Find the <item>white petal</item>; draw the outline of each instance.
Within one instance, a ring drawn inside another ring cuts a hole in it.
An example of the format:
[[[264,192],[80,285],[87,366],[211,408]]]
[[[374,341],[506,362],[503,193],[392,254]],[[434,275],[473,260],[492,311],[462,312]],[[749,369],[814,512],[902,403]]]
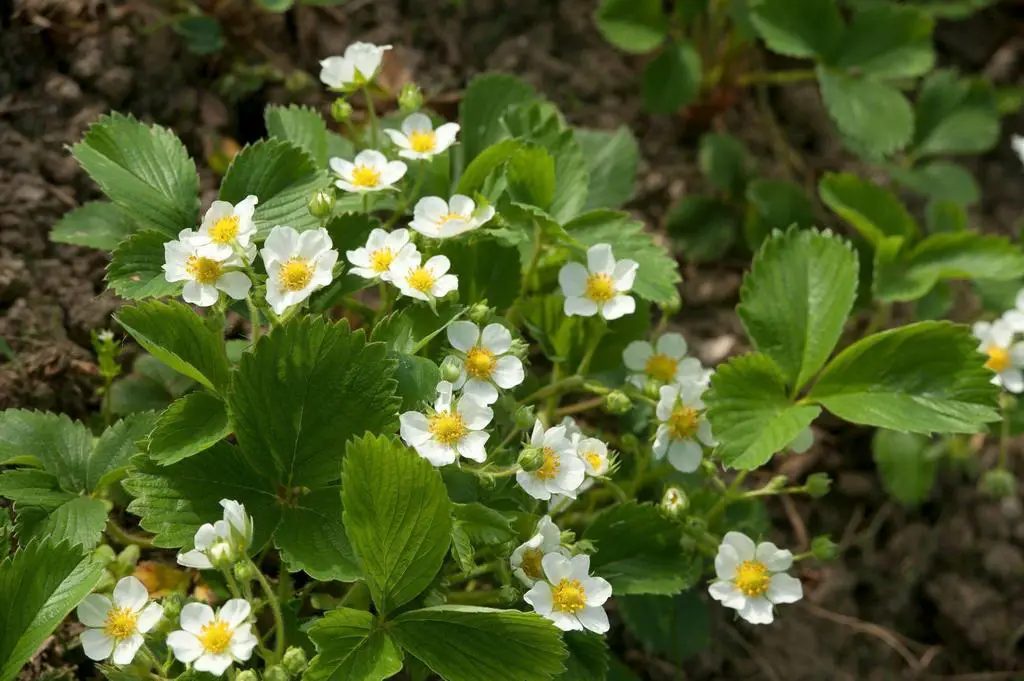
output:
[[[456,194],[450,197],[448,204],[450,212],[462,215],[468,218],[471,217],[476,207],[474,202],[470,197],[460,194]]]
[[[688,439],[681,441],[674,441],[670,446],[668,452],[668,458],[673,467],[684,473],[689,473],[697,470],[703,457],[703,448],[693,440]]]
[[[382,245],[392,249],[396,254],[410,242],[410,236],[408,230],[404,228],[399,228],[387,235]]]
[[[485,405],[489,405],[495,403],[499,396],[497,389],[489,382],[476,379],[470,379],[464,383],[463,390],[465,395],[478,402]]]
[[[140,633],[146,633],[159,623],[163,615],[163,607],[156,603],[150,603],[140,613],[137,620],[137,628]]]
[[[113,592],[113,603],[120,608],[128,608],[134,611],[140,611],[150,598],[147,590],[140,580],[132,576],[128,576],[119,580]]]
[[[517,357],[509,355],[500,358],[496,363],[493,373],[491,377],[497,385],[503,389],[510,389],[521,384],[525,379],[525,371],[521,360]]]
[[[709,587],[708,591],[712,598],[722,603],[725,607],[738,610],[744,607],[747,599],[734,583],[730,581],[719,580],[712,583]]]
[[[604,318],[608,320],[614,320],[635,312],[636,308],[636,303],[633,297],[625,295],[617,295],[611,300],[604,304],[601,309],[601,313]]]
[[[1012,393],[1018,394],[1024,391],[1024,373],[1019,369],[1011,368],[999,373],[998,377],[1003,388]]]
[[[589,274],[585,268],[581,263],[572,262],[565,265],[560,269],[558,277],[559,283],[563,294],[567,297],[579,297],[584,295]]]
[[[611,274],[615,266],[615,260],[612,253],[612,247],[608,244],[597,244],[588,248],[587,255],[587,269],[592,273],[600,273]]]
[[[144,643],[144,638],[139,634],[134,634],[128,638],[117,643],[114,648],[111,660],[114,664],[121,665],[125,665],[131,663],[138,651]]]
[[[205,653],[195,661],[193,667],[196,671],[207,672],[215,676],[221,676],[232,664],[234,660],[229,653],[213,654]]]
[[[386,186],[392,185],[403,178],[407,171],[407,165],[400,161],[392,161],[387,163],[381,172],[381,183]]]
[[[633,371],[642,372],[646,371],[646,364],[655,352],[649,342],[638,340],[628,344],[623,352],[623,361],[627,368]]]
[[[416,204],[413,213],[415,218],[421,218],[423,221],[435,226],[449,211],[448,203],[442,198],[435,196],[422,197]]]
[[[457,123],[444,123],[435,130],[435,140],[436,142],[435,153],[441,153],[450,147],[456,140],[460,127]]]
[[[99,594],[89,594],[78,607],[76,613],[80,622],[88,627],[101,627],[105,626],[108,613],[113,606],[111,601],[107,596]]]
[[[202,655],[204,650],[196,636],[183,630],[179,630],[170,633],[167,638],[167,644],[172,650],[176,659],[181,662],[186,663],[191,663]]]
[[[273,227],[264,244],[261,254],[265,262],[272,260],[284,261],[293,256],[297,249],[299,238],[299,233],[291,227],[278,225]]]
[[[115,644],[115,640],[107,635],[100,629],[87,629],[81,635],[81,640],[86,656],[92,660],[99,661],[107,659],[112,654]]]
[[[471,396],[465,394],[458,402],[457,410],[464,420],[466,426],[472,430],[481,430],[487,426],[493,418],[493,410],[476,400]]]
[[[439,277],[432,290],[432,294],[437,298],[441,298],[453,291],[457,290],[458,286],[458,278],[454,275],[446,274],[446,275]]]
[[[784,573],[780,573],[772,576],[766,595],[767,599],[773,603],[779,604],[792,603],[799,601],[803,596],[802,584],[800,580]]]
[[[447,331],[447,337],[449,342],[455,349],[465,353],[469,352],[479,342],[481,334],[477,325],[469,321],[457,321],[448,326]]]
[[[539,580],[523,597],[526,602],[533,606],[534,610],[542,615],[546,615],[552,611],[553,605],[552,592],[549,584]]]
[[[542,564],[543,570],[549,582],[556,584],[563,579],[571,579],[573,576],[573,565],[571,560],[562,555],[555,553],[545,555],[542,559]]]
[[[402,130],[407,136],[414,132],[429,132],[433,130],[433,126],[432,122],[428,116],[422,113],[417,112],[411,114],[405,118],[401,125]]]
[[[586,471],[584,463],[572,453],[560,456],[560,464],[558,473],[553,481],[559,489],[555,490],[570,496],[575,497],[575,493],[583,483],[586,476]]]
[[[495,210],[493,206],[487,205],[479,207],[475,212],[473,219],[476,226],[480,226],[490,221],[495,216]]]
[[[658,353],[675,359],[680,360],[686,355],[688,349],[688,345],[685,339],[681,334],[675,333],[664,333],[658,340],[656,345]]]
[[[219,296],[216,287],[201,284],[196,281],[189,281],[184,285],[182,296],[185,301],[191,304],[202,307],[209,307],[216,303]]]
[[[459,452],[462,457],[481,463],[486,460],[485,444],[489,437],[487,432],[471,432],[461,439],[459,443]]]
[[[367,149],[358,153],[355,157],[353,163],[354,166],[365,166],[379,170],[383,168],[388,162],[386,156],[379,151],[371,149]]]
[[[401,149],[410,149],[411,146],[407,136],[398,130],[390,129],[384,129],[382,132],[389,137],[393,144]]]
[[[703,415],[701,419],[698,423],[697,437],[701,442],[708,446],[715,446],[717,443],[713,434],[711,424]]]
[[[577,617],[584,628],[598,634],[603,634],[607,632],[610,627],[608,618],[605,610],[601,607],[586,607],[577,614]]]
[[[793,560],[792,553],[788,550],[779,549],[773,542],[763,542],[757,545],[755,556],[756,560],[762,563],[772,572],[781,572],[787,570],[792,566]]]
[[[622,260],[617,262],[612,273],[615,290],[621,293],[629,291],[633,287],[638,269],[638,263],[632,260]]]
[[[200,570],[208,569],[212,569],[213,565],[205,554],[198,550],[189,550],[191,551],[177,554],[177,563],[182,566]]]
[[[458,456],[457,452],[451,447],[432,441],[427,441],[415,448],[417,453],[436,467],[452,464]]]
[[[586,554],[580,554],[570,558],[571,574],[570,578],[582,582],[589,579],[590,565],[590,556]]]
[[[229,650],[232,656],[241,661],[246,661],[251,658],[253,650],[258,642],[257,638],[251,633],[251,625],[247,624],[239,628],[235,633],[231,641]]]
[[[431,438],[431,434],[429,430],[429,422],[427,418],[424,414],[417,412],[409,411],[400,415],[400,434],[402,439],[409,446],[416,447],[426,442]]]
[[[716,576],[722,580],[731,580],[735,578],[737,565],[741,562],[735,549],[732,545],[723,543],[719,546],[715,561]]]
[[[598,311],[598,304],[589,299],[581,297],[566,297],[563,307],[563,311],[566,316],[582,316],[587,317],[594,316]]]
[[[583,629],[583,625],[576,616],[566,613],[557,611],[553,611],[546,616],[559,629],[565,631],[577,631]]]
[[[544,501],[551,499],[551,492],[544,482],[527,472],[521,470],[516,472],[516,481],[529,496]]]
[[[753,624],[769,624],[773,622],[773,618],[772,603],[763,597],[748,600],[743,608],[738,611],[740,617]]]
[[[450,261],[446,256],[440,255],[435,255],[428,259],[424,265],[424,268],[430,271],[435,276],[439,277],[449,271],[451,266]]]
[[[202,632],[202,628],[211,622],[215,619],[215,614],[212,608],[208,605],[204,603],[189,603],[182,607],[180,618],[180,625],[184,631],[193,634],[198,635]]]
[[[752,539],[742,533],[735,531],[730,531],[723,537],[722,544],[733,548],[739,561],[753,560],[755,556],[756,547]]]
[[[219,612],[218,619],[225,621],[233,628],[240,626],[249,616],[251,612],[251,606],[245,599],[231,599],[224,604]]]
[[[612,587],[608,581],[599,577],[590,577],[581,581],[586,595],[587,606],[599,606],[605,603],[612,594]]]
[[[496,355],[501,355],[507,353],[511,347],[512,341],[512,336],[510,331],[503,325],[499,323],[493,323],[486,326],[483,330],[480,341],[481,345],[492,352]]]
[[[219,277],[216,283],[216,288],[224,292],[232,298],[236,300],[243,300],[247,296],[252,284],[248,277],[244,272],[227,272]]]
[[[337,174],[344,178],[350,179],[354,170],[354,164],[347,160],[336,157],[332,157],[329,162],[330,168]]]

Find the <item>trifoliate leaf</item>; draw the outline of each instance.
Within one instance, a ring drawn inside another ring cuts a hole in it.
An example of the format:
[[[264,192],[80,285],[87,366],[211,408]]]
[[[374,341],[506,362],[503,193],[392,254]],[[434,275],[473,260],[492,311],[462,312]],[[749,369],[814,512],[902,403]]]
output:
[[[760,0],[751,4],[750,19],[755,29],[770,50],[790,57],[816,57],[827,60],[840,43],[844,28],[836,3],[819,0]]]
[[[819,193],[823,202],[875,246],[884,237],[902,237],[913,240],[920,233],[917,224],[898,198],[886,189],[848,173],[826,173],[819,183]]]
[[[951,310],[954,303],[954,294],[950,285],[939,281],[926,295],[916,301],[914,309],[916,318],[922,320],[936,320],[946,318]]]
[[[715,187],[728,195],[741,195],[751,174],[747,157],[748,153],[742,142],[730,135],[722,133],[707,133],[700,138],[698,157],[699,165],[702,173]]]
[[[937,70],[923,82],[916,104],[916,126],[913,146],[917,155],[961,154],[976,154],[989,150],[998,142],[1000,131],[1000,118],[995,95],[991,85],[981,79],[961,78],[951,70]]]
[[[598,29],[606,40],[621,49],[631,53],[642,54],[652,51],[664,41],[668,34],[668,18],[660,0],[601,0],[595,14],[595,21]]]
[[[107,508],[103,501],[60,489],[55,476],[46,472],[34,470],[14,470],[0,474],[0,496],[8,498],[14,502],[16,532],[20,543],[24,545],[36,539],[51,539],[55,541],[65,541],[91,550],[100,540],[107,521]]]
[[[308,203],[312,195],[329,184],[327,171],[319,167],[313,157],[304,149],[291,142],[279,139],[262,140],[247,146],[235,156],[222,181],[219,194],[221,200],[238,203],[250,195],[256,195],[259,200],[253,217],[259,237],[266,237],[275,225],[287,225],[301,231],[319,227],[321,222],[308,211]]]
[[[980,200],[980,189],[970,172],[962,166],[948,161],[936,160],[911,169],[895,166],[889,168],[890,176],[911,189],[935,200],[948,200],[964,205],[972,205]]]
[[[139,222],[142,226],[158,230],[166,239],[175,238],[182,229],[194,227],[197,223],[199,187],[197,171],[183,144],[170,130],[159,126],[147,126],[130,116],[114,113],[101,117],[91,125],[81,141],[72,147],[72,155],[109,198],[129,217]]]
[[[713,261],[725,255],[734,244],[740,229],[741,218],[736,208],[725,201],[711,196],[687,195],[671,208],[666,219],[666,228],[686,261],[702,262]]]
[[[0,465],[19,464],[40,466],[57,477],[62,487],[75,491],[86,491],[87,462],[93,448],[92,434],[82,423],[72,420],[64,415],[23,410],[10,409],[0,412]]]
[[[914,130],[914,114],[910,104],[902,93],[893,87],[869,78],[850,75],[818,66],[817,73],[822,96],[828,112],[842,135],[852,140],[857,148],[862,148],[874,156],[888,155],[905,147],[911,140]],[[834,6],[817,0],[811,0],[816,4]]]
[[[1007,280],[1024,276],[1024,253],[1019,246],[1003,236],[984,235],[967,231],[935,234],[918,243],[909,254],[909,267],[916,272],[933,274],[942,279],[984,279]]]
[[[634,191],[639,161],[639,149],[637,141],[629,128],[622,126],[614,131],[579,129],[574,130],[574,137],[579,145],[586,163],[589,179],[586,202],[581,210],[588,211],[600,208],[617,209],[631,199]]]
[[[494,239],[469,237],[469,239],[448,239],[443,242],[439,252],[449,258],[452,272],[457,272],[459,279],[458,299],[466,306],[485,301],[491,306],[501,310],[509,307],[519,296],[522,277],[520,255],[517,248],[506,246]]]
[[[224,392],[229,379],[230,367],[224,349],[224,344],[220,327],[214,328],[190,308],[175,301],[168,302],[148,301],[136,305],[123,307],[116,316],[118,322],[145,350],[168,366],[216,392]]]
[[[883,302],[912,301],[921,298],[936,284],[939,275],[934,271],[913,271],[909,265],[909,256],[910,248],[903,237],[886,237],[875,245],[872,285],[872,294],[875,299]]]
[[[934,485],[941,450],[933,446],[929,438],[919,434],[905,433],[879,428],[872,439],[872,452],[878,473],[887,492],[906,506],[915,507],[927,499]]]
[[[168,407],[175,399],[196,386],[195,381],[171,369],[150,355],[143,353],[135,360],[132,373],[115,380],[109,392],[109,406],[113,414],[124,415],[152,410],[161,411]]]
[[[99,582],[103,573],[103,564],[93,557],[85,555],[81,548],[64,543],[45,540],[26,545],[15,554],[0,563],[0,681],[13,681],[23,666],[61,622],[92,590]]]
[[[918,77],[931,71],[935,62],[935,54],[932,42],[934,19],[919,9],[891,4],[885,4],[865,8],[855,13],[829,63],[832,67],[842,69],[855,69],[862,73],[879,78],[889,79]]]
[[[144,230],[134,234],[115,247],[105,277],[110,288],[121,297],[134,300],[152,297],[163,297],[177,295],[180,291],[183,284],[167,282],[162,268],[165,262],[164,244],[170,239],[161,232],[154,230]]]
[[[710,643],[710,620],[707,604],[694,591],[688,591],[672,597],[642,596],[629,596],[617,599],[621,615],[629,631],[642,642],[644,648],[649,652],[677,664],[705,650]]]
[[[985,424],[1000,419],[995,408],[998,388],[991,383],[992,373],[984,367],[985,357],[976,350],[977,342],[968,328],[945,322],[922,322],[875,334],[853,344],[837,356],[822,372],[807,399],[818,403],[839,417],[851,422],[909,432],[955,432],[970,433],[984,430]]]
[[[129,415],[115,423],[101,434],[86,462],[85,475],[85,490],[90,492],[102,490],[112,482],[120,478],[128,468],[131,460],[134,456],[144,450],[143,442],[156,425],[157,414],[152,412],[144,412]]]
[[[483,545],[499,544],[513,540],[517,535],[512,528],[510,519],[500,512],[479,503],[468,503],[466,504],[453,504],[452,508],[454,518],[461,524],[463,529],[471,540]]]
[[[110,251],[114,250],[119,244],[135,232],[136,226],[115,204],[103,201],[92,201],[84,204],[65,214],[50,232],[50,240],[59,243],[63,243]]]
[[[504,74],[490,73],[474,78],[466,89],[460,111],[461,134],[460,138],[465,162],[470,162],[486,148],[495,143],[506,134],[500,120],[502,114],[510,107],[536,98],[537,94],[531,86],[516,77]]]
[[[509,159],[505,168],[505,175],[509,191],[513,200],[535,206],[544,210],[549,209],[555,193],[555,160],[547,150],[537,145],[529,145],[519,148]]]
[[[221,399],[209,393],[199,391],[187,395],[176,401],[161,414],[149,438],[148,453],[153,460],[162,465],[170,465],[206,450],[229,435],[231,431],[226,406]]]
[[[856,296],[858,281],[858,257],[845,242],[829,234],[812,231],[791,230],[785,233],[778,232],[766,242],[755,258],[751,270],[744,279],[738,313],[755,347],[777,363],[787,384],[798,389],[814,376],[827,360],[839,338]]]
[[[263,113],[269,137],[287,141],[305,150],[314,160],[318,167],[326,167],[328,159],[327,125],[321,115],[313,109],[303,106],[292,105],[288,106],[268,106]]]
[[[643,74],[642,91],[644,106],[650,113],[666,115],[672,114],[692,102],[700,92],[703,74],[702,60],[698,51],[688,40],[680,39],[666,47],[659,56],[648,64]]]
[[[558,221],[563,223],[581,213],[587,201],[589,181],[587,162],[580,145],[575,139],[573,131],[565,129],[548,148],[555,160],[556,186],[549,213]]]
[[[813,204],[803,188],[792,182],[763,178],[757,178],[747,186],[745,194],[749,206],[744,223],[744,231],[748,247],[756,251],[773,230],[785,230],[793,226],[800,228],[807,228],[813,225],[816,220]]]
[[[566,653],[560,634],[551,623],[532,613],[465,606],[439,606],[403,613],[394,619],[389,630],[393,638],[408,652],[423,662],[446,681],[548,681],[564,670],[562,659]]]
[[[557,681],[603,681],[607,679],[610,653],[605,637],[601,636],[595,636],[582,632],[568,632],[563,636],[569,653],[565,661],[566,671],[557,677]]]
[[[539,99],[518,103],[508,108],[502,115],[500,121],[507,134],[511,137],[538,144],[550,150],[558,142],[563,132],[570,132],[570,128],[564,117],[555,104],[549,101]]]
[[[304,570],[315,579],[322,581],[336,580],[350,582],[359,579],[363,576],[342,521],[341,489],[338,485],[330,485],[302,495],[283,509],[281,523],[275,532],[275,544],[281,550],[283,558],[290,571]]]
[[[286,489],[300,486],[317,487],[338,479],[345,443],[356,434],[391,432],[396,425],[398,402],[395,395],[394,363],[387,359],[384,344],[366,344],[364,331],[351,331],[346,321],[332,325],[321,319],[296,317],[264,336],[250,353],[243,355],[228,394],[229,413],[243,455],[255,469]]]
[[[458,182],[456,193],[471,196],[483,190],[484,186],[491,174],[498,170],[521,148],[523,143],[516,139],[504,139],[486,148],[464,170]]]
[[[401,653],[384,628],[377,628],[374,616],[368,612],[346,608],[339,608],[314,621],[308,632],[318,651],[302,678],[306,681],[384,681],[401,671],[403,666]]]
[[[368,436],[351,441],[346,451],[343,484],[344,523],[350,539],[365,573],[365,578],[378,611],[385,614],[415,598],[425,590],[440,569],[449,546],[451,521],[450,501],[438,471],[416,453],[390,438]]]
[[[712,390],[706,397],[712,430],[719,443],[714,453],[726,465],[735,469],[751,470],[764,464],[776,453],[787,447],[820,413],[820,408],[814,405],[794,404],[787,391],[786,381],[778,366],[767,356],[756,353],[734,358],[724,365],[720,365],[712,378]]]

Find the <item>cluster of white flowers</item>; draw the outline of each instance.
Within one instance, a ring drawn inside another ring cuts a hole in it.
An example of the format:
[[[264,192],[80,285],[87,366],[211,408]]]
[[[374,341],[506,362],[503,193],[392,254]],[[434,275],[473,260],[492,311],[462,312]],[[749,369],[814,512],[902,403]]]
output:
[[[1024,341],[1016,341],[1018,334],[1024,333],[1024,289],[1017,294],[1014,308],[1006,312],[994,322],[976,322],[972,329],[979,342],[979,350],[988,356],[985,366],[995,373],[992,382],[1000,386],[1006,391],[1017,394],[1024,392]]]

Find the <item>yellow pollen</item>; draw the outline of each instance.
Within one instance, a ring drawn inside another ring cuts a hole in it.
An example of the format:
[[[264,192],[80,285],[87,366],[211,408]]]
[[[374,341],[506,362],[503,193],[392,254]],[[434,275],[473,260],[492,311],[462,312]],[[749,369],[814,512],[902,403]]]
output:
[[[408,285],[412,288],[423,293],[428,293],[435,283],[435,279],[432,273],[423,267],[418,267],[409,274],[407,278]]]
[[[671,383],[675,378],[678,366],[677,360],[662,354],[653,354],[647,361],[645,367],[645,373],[651,377],[664,383]]]
[[[113,608],[108,613],[104,628],[104,632],[109,636],[117,641],[121,641],[130,637],[136,632],[137,626],[137,614],[130,608]]]
[[[447,446],[452,446],[464,437],[469,432],[461,415],[454,411],[438,412],[428,419],[428,430],[437,442]]]
[[[375,251],[371,255],[371,269],[375,272],[379,274],[386,272],[394,261],[395,255],[390,248],[385,247]]]
[[[600,470],[602,466],[602,457],[598,452],[590,450],[584,453],[583,457],[592,469],[596,470]]]
[[[414,131],[408,136],[409,144],[413,151],[420,153],[427,153],[433,151],[436,146],[436,134],[432,131]]]
[[[542,451],[544,458],[543,464],[535,472],[535,476],[542,480],[549,480],[556,477],[560,468],[560,459],[551,447],[544,447]]]
[[[543,577],[542,568],[542,553],[537,549],[527,549],[523,554],[521,567],[524,573],[532,579],[540,579]]]
[[[229,646],[234,633],[226,621],[216,620],[204,626],[203,626],[199,635],[198,639],[205,651],[216,654],[225,652]]]
[[[753,560],[748,560],[742,562],[737,568],[733,582],[742,593],[749,597],[756,597],[765,593],[769,586],[771,578],[767,568],[763,563]]]
[[[373,188],[378,186],[380,182],[381,174],[379,170],[368,166],[361,165],[353,167],[351,184],[357,187],[369,188]]]
[[[553,606],[556,611],[574,614],[585,608],[586,604],[585,590],[580,581],[563,578],[552,590],[552,594]]]
[[[279,283],[282,288],[289,291],[298,291],[303,289],[309,285],[313,276],[313,270],[306,258],[293,257],[286,262],[282,267],[278,275]]]
[[[590,275],[586,283],[585,296],[589,299],[597,303],[602,303],[610,301],[615,296],[615,292],[613,280],[609,274],[600,273]]]
[[[496,367],[497,359],[494,353],[487,349],[479,346],[474,346],[467,354],[465,362],[466,371],[469,376],[476,379],[488,379],[493,373]]]
[[[229,244],[237,237],[240,219],[237,215],[219,219],[209,230],[209,236],[215,243],[223,245]]]
[[[209,285],[215,284],[221,275],[222,271],[221,263],[212,259],[193,255],[187,258],[185,267],[187,272],[200,284]]]
[[[1008,349],[997,345],[991,345],[985,348],[985,352],[988,356],[985,366],[994,372],[999,373],[1008,369],[1012,366],[1010,355]]]
[[[675,440],[682,440],[693,437],[697,433],[700,416],[698,410],[680,405],[676,407],[668,419],[667,425],[670,436]]]
[[[440,217],[437,221],[439,225],[442,225],[452,221],[461,220],[466,220],[466,216],[459,213],[450,212]]]

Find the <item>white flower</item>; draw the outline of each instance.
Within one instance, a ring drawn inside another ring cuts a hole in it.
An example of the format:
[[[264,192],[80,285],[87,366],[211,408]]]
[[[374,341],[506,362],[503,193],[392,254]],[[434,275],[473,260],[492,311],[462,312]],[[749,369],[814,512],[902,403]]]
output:
[[[602,441],[596,438],[581,438],[575,444],[577,455],[584,464],[586,474],[590,476],[603,476],[608,470],[609,466],[608,449],[606,444]]]
[[[1013,332],[1017,333],[1024,332],[1024,288],[1017,293],[1015,300],[1015,307],[1002,315],[1001,320],[1010,326]],[[1020,138],[1023,149],[1024,147],[1024,138]]]
[[[559,272],[559,284],[565,297],[564,312],[567,316],[592,316],[599,313],[606,319],[612,320],[634,312],[636,307],[635,300],[626,293],[632,288],[639,264],[632,260],[615,261],[610,244],[596,244],[587,250],[587,267],[575,262],[564,265]]]
[[[489,205],[476,206],[475,202],[467,196],[456,194],[448,201],[436,196],[422,197],[414,207],[413,218],[409,226],[418,232],[428,237],[441,239],[458,235],[477,228],[489,221],[495,214],[494,208]]]
[[[236,254],[222,261],[199,254],[201,244],[197,242],[195,230],[185,229],[180,232],[177,239],[164,243],[165,262],[162,267],[166,281],[171,282],[185,281],[182,297],[188,303],[203,307],[210,307],[218,300],[221,290],[235,300],[245,299],[252,285],[246,274],[240,271],[226,271],[230,268],[242,266],[242,259]]]
[[[1010,323],[1004,320],[998,320],[992,323],[980,322],[973,325],[973,333],[980,341],[978,349],[989,357],[984,366],[996,373],[991,381],[1012,393],[1024,393],[1024,374],[1021,370],[1024,365],[1024,342],[1013,343],[1014,333]]]
[[[553,494],[548,504],[548,514],[557,515],[562,513],[572,506],[577,497],[581,495],[593,487],[595,483],[594,478],[587,477],[575,491],[572,497],[559,494]]]
[[[379,151],[368,149],[358,153],[352,162],[336,157],[330,159],[330,168],[341,178],[334,183],[338,188],[350,192],[373,192],[390,189],[404,176],[407,170],[406,164],[400,161],[390,161]]]
[[[181,629],[170,633],[167,638],[167,645],[171,648],[176,659],[185,664],[191,663],[194,670],[207,672],[220,677],[233,663],[248,661],[258,640],[252,631],[252,625],[247,622],[251,612],[251,605],[245,599],[233,599],[228,601],[216,612],[206,603],[189,603],[182,608],[180,619]]]
[[[458,352],[457,358],[460,364],[460,374],[454,385],[455,389],[460,389],[484,404],[493,404],[498,398],[498,388],[508,390],[524,382],[525,374],[522,361],[509,353],[512,342],[511,332],[500,323],[489,324],[482,331],[474,322],[460,321],[450,325],[447,330],[447,337],[450,343]]]
[[[413,113],[403,120],[400,131],[388,128],[383,131],[399,149],[399,156],[410,159],[428,159],[445,151],[455,142],[460,126],[456,123],[444,123],[435,130],[431,120],[428,116],[422,113]]]
[[[458,288],[458,277],[447,273],[450,268],[450,262],[448,258],[440,255],[431,257],[427,262],[421,265],[422,255],[417,252],[412,256],[403,260],[399,267],[397,264],[390,281],[397,286],[403,295],[426,301],[443,297]]]
[[[570,559],[557,552],[543,556],[542,565],[546,581],[538,581],[524,596],[524,600],[532,605],[536,612],[554,623],[559,629],[566,631],[587,629],[600,635],[609,630],[609,621],[602,606],[612,594],[612,586],[601,577],[591,577],[589,573],[590,557],[586,555],[579,555]]]
[[[438,396],[434,406],[434,413],[429,416],[419,412],[409,411],[400,415],[400,435],[407,445],[412,447],[433,465],[438,467],[453,463],[460,456],[478,462],[486,461],[484,446],[490,435],[483,431],[493,417],[493,410],[465,394],[453,405],[453,388],[451,383],[443,381],[437,385]]]
[[[405,229],[398,229],[390,233],[378,228],[372,230],[365,246],[346,253],[348,261],[354,266],[349,271],[353,274],[369,279],[378,278],[383,281],[391,281],[393,270],[400,268],[404,261],[413,257],[417,252],[416,246],[409,241],[409,232]]]
[[[236,244],[245,252],[250,252],[251,242],[256,230],[253,220],[253,216],[258,199],[256,195],[250,195],[236,205],[220,200],[214,201],[206,213],[200,227],[193,240],[199,247],[197,251],[198,255],[220,261],[228,260],[235,252],[234,248]]]
[[[147,589],[138,578],[129,576],[118,581],[111,598],[105,595],[93,594],[86,597],[77,609],[78,619],[88,628],[80,635],[85,655],[96,662],[110,658],[113,664],[124,665],[131,663],[144,641],[144,634],[156,626],[163,614],[162,606],[150,602]]]
[[[715,561],[717,579],[709,587],[709,594],[726,607],[737,610],[740,617],[753,624],[770,624],[773,620],[773,604],[795,603],[803,597],[801,581],[785,573],[792,565],[793,557],[790,551],[778,549],[772,542],[764,542],[757,545],[746,535],[733,531],[726,534],[721,543]]]
[[[252,518],[247,514],[244,505],[234,500],[222,499],[220,504],[224,510],[222,519],[212,524],[208,523],[201,526],[194,536],[194,549],[177,555],[177,561],[180,565],[196,569],[210,569],[232,562],[244,554],[252,542],[253,528]]]
[[[627,368],[633,372],[626,380],[642,390],[650,379],[665,384],[688,382],[707,382],[710,372],[704,369],[698,359],[686,357],[688,347],[684,337],[677,333],[666,333],[659,338],[654,346],[645,341],[632,341],[623,351],[623,360]]]
[[[543,516],[536,526],[536,534],[527,541],[516,548],[511,555],[510,562],[514,575],[527,586],[532,586],[539,580],[543,579],[542,560],[545,555],[552,554],[570,555],[568,550],[561,546],[561,531],[553,522],[549,516]]]
[[[1024,137],[1015,134],[1011,136],[1011,146],[1021,160],[1024,164]]]
[[[280,315],[288,308],[305,300],[317,289],[329,284],[332,279],[332,272],[338,258],[338,252],[332,249],[332,242],[325,228],[300,232],[288,226],[275,226],[271,231],[260,253],[267,271],[266,300],[275,313]]]
[[[582,437],[583,433],[575,420],[570,416],[565,416],[559,425],[563,426],[565,429],[565,434],[575,446]]]
[[[566,436],[566,429],[562,426],[556,426],[545,431],[540,421],[536,420],[531,437],[531,446],[541,450],[543,457],[542,465],[534,471],[518,470],[515,478],[525,492],[535,499],[550,500],[553,494],[559,494],[574,498],[585,477],[585,468],[583,462],[576,455],[574,446]]]
[[[357,42],[348,46],[342,56],[334,56],[321,60],[320,80],[330,88],[335,90],[354,89],[373,79],[380,66],[384,52],[393,49],[391,45],[378,46],[370,43]]]
[[[660,398],[656,408],[656,415],[660,423],[657,430],[653,451],[656,458],[661,459],[667,454],[670,463],[678,470],[685,473],[694,472],[698,467],[704,454],[700,442],[711,447],[716,444],[712,433],[711,426],[703,412],[704,404],[701,398],[706,386],[700,384],[667,385],[660,388]]]

